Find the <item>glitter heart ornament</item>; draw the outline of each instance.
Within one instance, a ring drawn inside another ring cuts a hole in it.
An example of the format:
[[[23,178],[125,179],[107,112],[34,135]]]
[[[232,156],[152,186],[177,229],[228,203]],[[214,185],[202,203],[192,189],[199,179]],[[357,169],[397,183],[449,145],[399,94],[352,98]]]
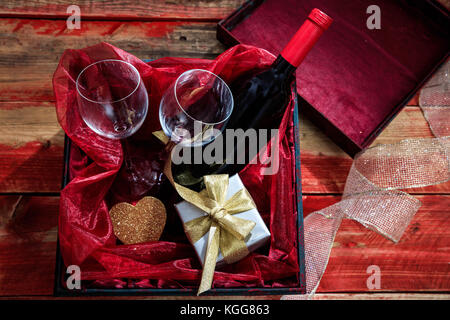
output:
[[[164,204],[158,199],[153,197],[147,196],[138,201],[135,206],[125,202],[118,203],[111,208],[110,215],[113,226],[114,233],[117,238],[125,244],[133,244],[151,241],[158,241],[164,229],[166,221],[166,210]]]

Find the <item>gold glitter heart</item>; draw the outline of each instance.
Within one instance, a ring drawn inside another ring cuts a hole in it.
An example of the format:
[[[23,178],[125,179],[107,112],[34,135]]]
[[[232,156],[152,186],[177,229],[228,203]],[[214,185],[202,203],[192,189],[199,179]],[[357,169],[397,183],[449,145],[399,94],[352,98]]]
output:
[[[134,206],[125,202],[119,203],[113,206],[109,212],[112,221],[114,233],[117,238],[125,244],[132,244],[150,241],[155,241],[159,240],[164,228],[166,221],[166,210],[164,205],[159,199],[149,196],[143,198]]]

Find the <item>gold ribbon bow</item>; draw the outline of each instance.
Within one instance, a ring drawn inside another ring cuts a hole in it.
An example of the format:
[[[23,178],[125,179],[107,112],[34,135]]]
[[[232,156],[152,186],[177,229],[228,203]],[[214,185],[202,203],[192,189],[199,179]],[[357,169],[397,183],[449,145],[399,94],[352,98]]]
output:
[[[248,191],[244,188],[236,192],[228,201],[226,198],[229,182],[229,178],[227,174],[203,176],[206,189],[199,193],[191,190],[174,182],[171,171],[171,161],[166,161],[165,174],[174,186],[180,196],[186,201],[194,205],[206,213],[205,215],[191,220],[184,224],[184,228],[192,243],[196,242],[200,239],[209,231],[207,247],[200,286],[198,292],[198,296],[211,288],[217,258],[220,250],[226,263],[233,263],[245,257],[249,252],[244,239],[246,239],[256,224],[255,222],[233,216],[234,214],[247,211],[256,208],[256,207]]]

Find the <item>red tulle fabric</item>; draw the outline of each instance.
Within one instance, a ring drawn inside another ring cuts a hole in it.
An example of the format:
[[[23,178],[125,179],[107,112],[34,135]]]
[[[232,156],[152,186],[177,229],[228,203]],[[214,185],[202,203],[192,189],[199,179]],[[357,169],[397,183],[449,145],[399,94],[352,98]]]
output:
[[[108,192],[121,166],[123,157],[121,142],[100,137],[89,129],[79,115],[75,87],[76,77],[83,68],[96,61],[104,59],[118,59],[128,61],[138,69],[149,93],[149,112],[145,123],[133,138],[142,141],[147,148],[160,149],[159,142],[152,137],[152,132],[160,129],[158,113],[159,103],[164,90],[184,71],[195,68],[210,70],[229,82],[244,73],[267,67],[273,62],[274,56],[264,50],[249,46],[239,45],[228,50],[214,60],[175,58],[163,58],[147,63],[120,49],[106,43],[79,50],[65,50],[53,79],[57,115],[61,126],[72,141],[70,156],[70,182],[61,192],[59,224],[59,238],[61,251],[65,265],[81,265],[82,277],[88,287],[128,288],[192,288],[198,286],[201,275],[201,266],[192,247],[184,234],[180,220],[173,208],[173,201],[177,195],[170,185],[163,195],[171,194],[172,198],[161,195],[167,207],[168,219],[161,241],[129,245],[120,244],[115,237],[108,211]],[[261,175],[262,164],[249,165],[239,175],[254,199],[261,216],[269,227],[272,235],[270,244],[252,253],[241,261],[215,270],[213,288],[251,287],[298,287],[298,266],[295,193],[295,174],[293,116],[293,102],[284,116],[280,129],[280,171],[274,175]]]

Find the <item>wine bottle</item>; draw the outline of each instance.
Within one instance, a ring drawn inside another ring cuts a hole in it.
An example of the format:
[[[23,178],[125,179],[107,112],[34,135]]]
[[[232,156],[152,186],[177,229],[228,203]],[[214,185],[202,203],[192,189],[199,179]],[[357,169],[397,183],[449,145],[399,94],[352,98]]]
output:
[[[250,160],[251,155],[247,154],[245,163],[237,163],[239,145],[245,143],[246,136],[238,137],[234,136],[235,141],[233,150],[226,150],[225,146],[227,138],[233,131],[227,129],[241,129],[245,131],[249,129],[277,129],[281,122],[282,117],[289,103],[291,92],[290,88],[296,69],[301,63],[323,33],[331,24],[333,19],[318,9],[313,9],[306,20],[269,68],[254,75],[240,77],[230,85],[234,99],[234,109],[228,121],[221,141],[225,155],[224,159],[235,159],[219,165],[197,165],[195,172],[191,172],[190,166],[182,166],[176,170],[179,174],[190,177],[194,175],[196,179],[196,185],[201,179],[201,174],[226,173],[231,176],[243,169]],[[244,151],[248,154],[248,146]]]
[[[320,10],[313,9],[308,18],[278,56],[270,68],[259,73],[249,78],[239,79],[232,84],[231,88],[235,101],[235,108],[227,124],[227,129],[241,129],[245,130],[252,129],[277,129],[281,123],[282,117],[289,103],[291,95],[291,85],[296,69],[301,63],[323,33],[332,24],[332,19]],[[254,155],[247,154],[245,163],[237,163],[239,145],[244,143],[245,136],[235,139],[233,155],[227,154],[228,158],[235,159],[230,163],[226,163],[218,169],[216,173],[226,173],[232,175],[241,171]],[[246,153],[248,153],[248,147],[245,147]]]

